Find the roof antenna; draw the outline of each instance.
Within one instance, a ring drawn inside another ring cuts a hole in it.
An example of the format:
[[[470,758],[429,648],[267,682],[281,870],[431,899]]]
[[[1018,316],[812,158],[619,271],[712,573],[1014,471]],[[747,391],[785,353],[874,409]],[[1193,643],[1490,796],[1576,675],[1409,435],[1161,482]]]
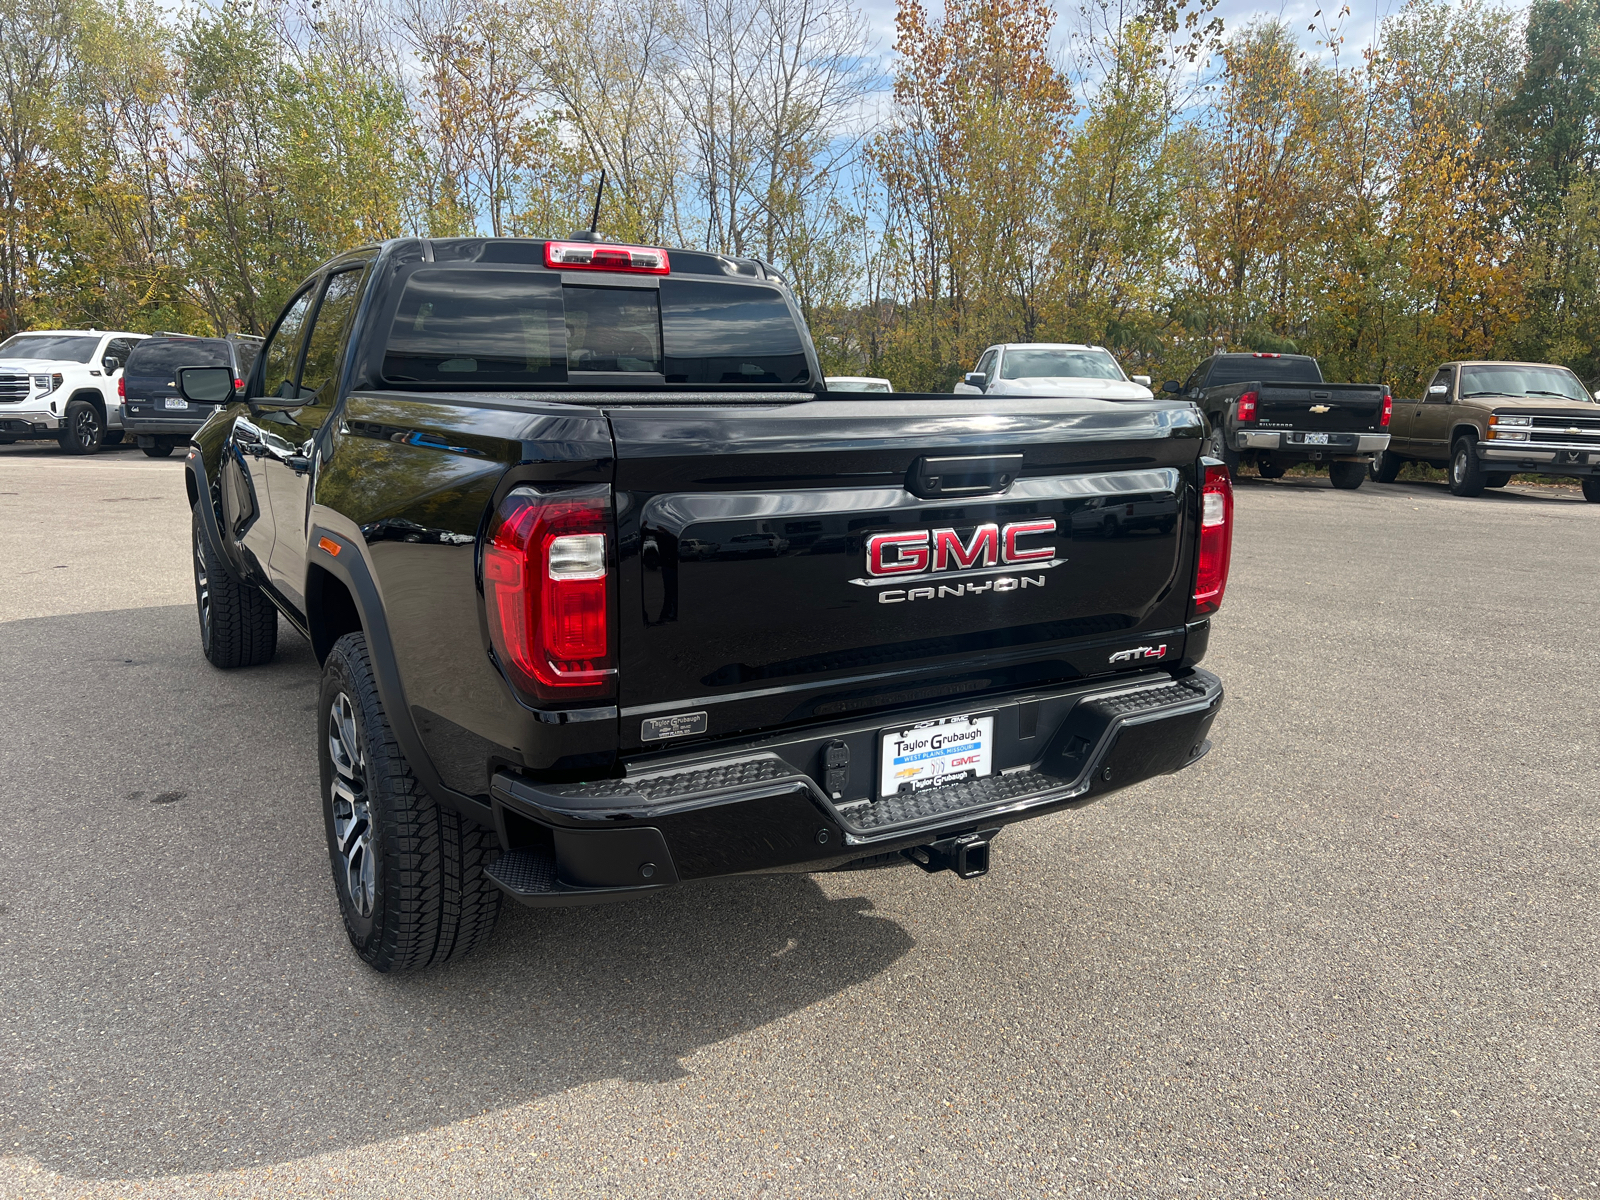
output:
[[[603,167],[596,193],[590,228],[586,230],[577,230],[571,234],[569,240],[576,241],[598,242],[602,240],[602,236],[597,233],[598,220],[606,179],[606,172]]]

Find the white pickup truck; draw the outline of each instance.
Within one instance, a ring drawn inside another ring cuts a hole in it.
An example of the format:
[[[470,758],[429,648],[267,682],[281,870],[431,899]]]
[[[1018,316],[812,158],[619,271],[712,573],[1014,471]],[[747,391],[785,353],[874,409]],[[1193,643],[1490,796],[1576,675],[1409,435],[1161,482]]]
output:
[[[123,440],[118,384],[123,366],[134,344],[146,335],[125,332],[90,330],[53,330],[19,333],[0,344],[0,445],[26,439],[54,439],[69,454],[93,454],[104,444],[115,444]]]
[[[1114,400],[1150,400],[1153,396],[1148,375],[1128,376],[1114,357],[1103,347],[1072,343],[1014,343],[991,346],[984,351],[973,371],[967,373],[953,389],[956,394],[1027,395]]]

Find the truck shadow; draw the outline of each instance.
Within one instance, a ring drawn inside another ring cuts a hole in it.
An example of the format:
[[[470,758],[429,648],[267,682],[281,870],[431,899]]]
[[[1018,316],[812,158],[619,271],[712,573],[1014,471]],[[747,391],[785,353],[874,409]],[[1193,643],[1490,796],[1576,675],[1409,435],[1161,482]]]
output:
[[[490,944],[458,964],[409,976],[379,977],[350,952],[329,887],[311,738],[317,668],[308,648],[286,631],[277,662],[250,672],[217,673],[199,659],[192,610],[179,606],[0,623],[0,705],[33,714],[40,736],[25,752],[0,748],[0,936],[12,967],[0,978],[0,1054],[16,1082],[0,1109],[6,1150],[74,1178],[139,1178],[274,1163],[402,1136],[605,1079],[667,1082],[691,1074],[697,1049],[729,1038],[751,1037],[753,1059],[783,1053],[761,1029],[876,976],[912,948],[911,936],[860,898],[833,899],[808,875],[775,875],[690,885],[638,904],[545,912],[509,905]]]

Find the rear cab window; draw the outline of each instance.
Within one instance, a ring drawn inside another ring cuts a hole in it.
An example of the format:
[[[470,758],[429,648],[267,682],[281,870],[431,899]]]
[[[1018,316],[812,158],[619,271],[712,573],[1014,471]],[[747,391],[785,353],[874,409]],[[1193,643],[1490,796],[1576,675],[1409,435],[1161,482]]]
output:
[[[1210,374],[1205,386],[1212,387],[1248,382],[1320,384],[1324,382],[1315,359],[1301,355],[1267,356],[1245,355],[1221,355],[1213,359]]]
[[[555,385],[636,388],[796,387],[813,383],[804,336],[784,291],[769,282],[743,277],[681,277],[635,278],[597,272],[592,280],[579,274],[510,264],[472,265],[421,264],[402,271],[375,371],[385,386],[519,388]],[[707,256],[683,254],[684,259],[718,261]]]
[[[128,380],[153,379],[162,382],[173,382],[178,368],[196,366],[233,366],[228,343],[219,339],[159,339],[151,338],[135,346],[126,363],[125,372]]]

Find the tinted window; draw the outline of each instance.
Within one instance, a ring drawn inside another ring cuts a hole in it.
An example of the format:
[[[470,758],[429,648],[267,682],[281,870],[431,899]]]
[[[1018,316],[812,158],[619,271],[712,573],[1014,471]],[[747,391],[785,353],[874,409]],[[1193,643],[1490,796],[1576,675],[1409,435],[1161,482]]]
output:
[[[1113,358],[1107,352],[1087,349],[1077,350],[1058,348],[1013,348],[1004,351],[1001,361],[1001,377],[1007,380],[1039,378],[1090,378],[1122,381],[1125,377]]]
[[[247,377],[250,373],[259,354],[262,343],[257,340],[238,340],[233,342],[233,349],[236,357],[237,367],[239,375]]]
[[[304,324],[314,292],[310,289],[291,303],[267,346],[261,395],[278,398],[296,398],[295,380]]]
[[[460,268],[426,268],[415,271],[407,281],[391,325],[383,363],[383,376],[394,382],[519,385],[565,381],[565,337],[559,276],[527,271]]]
[[[99,336],[20,334],[12,337],[0,345],[0,358],[23,358],[46,359],[89,363],[100,340]]]
[[[1495,396],[1511,398],[1553,399],[1558,398],[1589,402],[1594,400],[1575,375],[1566,369],[1544,366],[1509,364],[1461,367],[1460,398]]]
[[[566,365],[569,372],[662,372],[659,299],[655,290],[565,286]]]
[[[360,268],[341,272],[330,277],[310,334],[300,380],[300,395],[310,398],[335,379],[337,368],[337,351],[358,297],[363,272]]]
[[[1214,387],[1252,381],[1314,384],[1324,382],[1314,359],[1304,356],[1260,357],[1253,355],[1219,356],[1214,362],[1206,387]]]
[[[174,382],[177,368],[193,366],[232,366],[227,343],[219,339],[149,339],[137,345],[126,362],[126,374],[128,381],[154,379],[163,382]]]
[[[667,382],[672,383],[705,384],[792,384],[810,381],[799,328],[780,291],[767,286],[668,279],[660,282]]]

